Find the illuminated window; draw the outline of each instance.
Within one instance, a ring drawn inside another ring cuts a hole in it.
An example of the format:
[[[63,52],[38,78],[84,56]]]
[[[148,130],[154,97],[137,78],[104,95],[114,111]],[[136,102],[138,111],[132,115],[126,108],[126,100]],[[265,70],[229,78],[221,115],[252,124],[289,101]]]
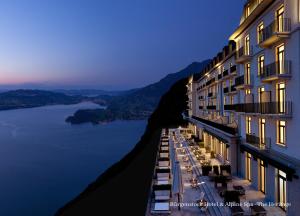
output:
[[[286,122],[284,121],[278,121],[277,124],[277,143],[281,145],[286,145]]]
[[[263,33],[264,25],[262,21],[258,26],[257,29],[257,39],[258,43],[261,43],[263,40]]]
[[[245,55],[250,55],[250,38],[248,34],[245,38],[245,45],[244,49]]]
[[[246,18],[250,15],[251,11],[250,10],[250,5],[249,3],[246,7],[245,14]]]
[[[259,75],[263,74],[264,70],[264,65],[265,61],[264,60],[264,55],[262,55],[258,57],[258,75]]]
[[[284,30],[284,7],[282,4],[279,9],[276,12],[276,31],[279,32],[283,32]]]
[[[278,113],[285,113],[285,108],[286,110],[285,104],[286,90],[285,83],[279,83],[276,85],[277,91],[277,98],[278,106],[277,104]]]
[[[266,169],[265,164],[263,160],[259,160],[259,179],[260,179],[259,183],[259,187],[261,192],[265,193],[266,185]]]
[[[246,117],[246,134],[251,134],[251,117]]]
[[[251,77],[250,70],[250,63],[246,63],[248,64],[245,64],[245,75],[244,80],[245,78],[245,84],[248,84],[249,86],[250,82],[250,75]]]
[[[266,141],[265,136],[266,123],[265,119],[259,119],[259,130],[260,140],[260,144],[264,145],[266,144],[265,139]]]
[[[277,199],[278,203],[283,204],[279,206],[286,211],[286,183],[287,179],[286,178],[286,173],[280,170],[278,170],[278,173],[277,178],[278,176],[277,183],[277,195],[278,193]]]
[[[246,89],[245,92],[246,96],[247,95],[251,94],[251,89]]]
[[[276,64],[277,68],[276,67],[277,71],[277,74],[282,74],[286,71],[284,71],[285,66],[284,68],[285,58],[285,50],[284,45],[281,45],[276,48],[276,56],[277,66]]]
[[[230,96],[230,104],[232,105],[234,101],[234,97],[232,96]]]
[[[263,87],[259,87],[258,90],[258,102],[261,103],[262,101],[262,95],[265,90],[265,88]]]
[[[245,158],[246,161],[245,161],[246,179],[250,181],[251,181],[251,155],[250,153],[246,153]]]

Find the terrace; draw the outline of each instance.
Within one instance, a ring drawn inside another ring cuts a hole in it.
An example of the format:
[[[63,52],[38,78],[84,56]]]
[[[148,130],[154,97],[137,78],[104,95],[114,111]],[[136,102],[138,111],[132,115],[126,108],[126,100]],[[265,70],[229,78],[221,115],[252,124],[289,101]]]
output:
[[[168,211],[162,212],[151,212],[149,206],[146,216],[170,214],[175,216],[186,215],[204,215],[219,216],[242,215],[270,215],[283,216],[286,214],[278,207],[261,206],[265,201],[265,194],[252,188],[251,184],[248,180],[244,180],[238,177],[231,175],[230,165],[224,165],[212,154],[208,148],[204,148],[204,146],[194,142],[190,137],[185,134],[181,133],[179,129],[171,129],[170,144],[171,161],[174,160],[169,164],[175,164],[176,168],[172,167],[172,179],[173,185],[171,188],[164,186],[171,193],[156,193],[155,197],[163,199],[168,198]],[[237,206],[228,206],[225,202],[231,202]],[[164,207],[161,204],[157,207]],[[184,204],[179,207],[178,204]]]

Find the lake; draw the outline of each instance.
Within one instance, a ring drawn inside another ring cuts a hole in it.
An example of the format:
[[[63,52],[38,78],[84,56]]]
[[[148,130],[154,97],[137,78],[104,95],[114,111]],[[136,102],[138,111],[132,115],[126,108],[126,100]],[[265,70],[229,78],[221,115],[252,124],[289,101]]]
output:
[[[94,180],[111,165],[119,160],[132,149],[140,138],[144,131],[146,126],[146,121],[116,121],[111,123],[100,125],[85,124],[79,125],[70,125],[64,121],[66,117],[72,114],[80,108],[99,108],[98,105],[90,103],[83,103],[74,105],[58,105],[35,108],[4,111],[0,111],[0,215],[7,216],[49,216],[54,214],[57,209],[73,198],[86,188],[86,186]]]

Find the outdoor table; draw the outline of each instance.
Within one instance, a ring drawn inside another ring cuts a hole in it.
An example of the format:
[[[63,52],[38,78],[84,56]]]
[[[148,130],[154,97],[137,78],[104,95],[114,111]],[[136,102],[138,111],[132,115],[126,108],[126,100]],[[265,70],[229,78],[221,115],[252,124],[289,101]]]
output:
[[[240,216],[244,215],[244,210],[239,206],[232,206],[231,208],[230,206],[231,214],[233,216]]]
[[[262,215],[266,215],[267,213],[266,209],[259,205],[252,205],[254,206],[250,206],[251,212],[253,214],[258,214],[262,216]]]

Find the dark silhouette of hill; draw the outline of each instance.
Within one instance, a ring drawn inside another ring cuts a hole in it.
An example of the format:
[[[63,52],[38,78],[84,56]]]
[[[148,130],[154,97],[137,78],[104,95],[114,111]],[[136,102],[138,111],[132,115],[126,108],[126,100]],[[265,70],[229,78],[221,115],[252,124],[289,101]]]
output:
[[[53,92],[49,91],[37,90],[25,90],[21,89],[19,90],[9,91],[1,93],[0,94],[0,110],[16,109],[23,108],[29,108],[48,105],[66,104],[75,104],[80,102],[84,100],[85,99],[81,96],[70,96],[60,93]]]
[[[187,107],[186,103],[187,99],[186,91],[187,77],[176,82],[162,97],[157,107],[148,120],[148,124],[144,134],[133,150],[122,159],[107,170],[92,183],[78,196],[56,212],[56,216],[74,216],[119,215],[145,215],[145,214],[156,157],[161,130],[163,128],[176,127],[180,125],[186,124],[182,116]]]
[[[67,118],[66,121],[73,124],[77,124],[81,123],[88,122],[96,123],[106,121],[112,121],[117,119],[128,120],[145,119],[149,117],[156,107],[162,95],[167,92],[174,83],[183,78],[199,72],[208,64],[210,60],[206,60],[201,62],[194,62],[179,72],[170,74],[165,77],[159,81],[153,84],[143,87],[143,88],[131,90],[132,92],[118,96],[110,97],[105,96],[105,101],[106,99],[108,105],[106,109],[92,109],[78,110],[74,115]]]

